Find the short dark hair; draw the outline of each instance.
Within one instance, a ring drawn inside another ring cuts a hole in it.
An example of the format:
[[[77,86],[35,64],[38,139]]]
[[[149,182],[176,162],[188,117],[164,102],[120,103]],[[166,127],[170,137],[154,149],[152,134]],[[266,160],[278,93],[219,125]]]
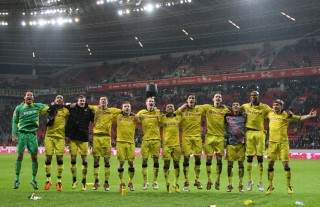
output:
[[[83,95],[79,95],[77,99],[77,100],[85,98],[83,99],[85,99],[87,98]]]

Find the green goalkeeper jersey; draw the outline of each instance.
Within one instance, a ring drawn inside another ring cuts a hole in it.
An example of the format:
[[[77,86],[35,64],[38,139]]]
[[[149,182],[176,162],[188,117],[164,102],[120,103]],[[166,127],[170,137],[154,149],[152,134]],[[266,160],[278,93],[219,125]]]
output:
[[[12,120],[12,136],[18,136],[18,132],[20,132],[31,133],[36,132],[39,126],[39,116],[41,109],[45,108],[47,106],[46,104],[38,103],[34,103],[30,105],[24,104],[18,105],[15,109]]]

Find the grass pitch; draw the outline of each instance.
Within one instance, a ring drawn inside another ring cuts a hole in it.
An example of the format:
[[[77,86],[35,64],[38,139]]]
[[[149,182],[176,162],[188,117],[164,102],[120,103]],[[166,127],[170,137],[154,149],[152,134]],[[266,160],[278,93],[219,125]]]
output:
[[[205,169],[205,160],[202,161],[200,180],[204,188],[203,190],[198,190],[193,185],[194,174],[193,169],[195,159],[191,158],[190,169],[190,192],[175,193],[173,189],[171,194],[167,194],[163,172],[163,163],[161,160],[159,177],[158,181],[159,185],[159,190],[153,190],[151,185],[147,191],[142,191],[141,157],[136,157],[135,164],[136,171],[134,179],[134,184],[136,191],[130,192],[128,188],[126,196],[122,196],[118,189],[119,187],[119,180],[117,170],[118,164],[116,158],[112,155],[111,163],[110,192],[105,192],[102,186],[96,191],[92,191],[92,187],[87,186],[87,190],[83,192],[80,190],[81,172],[81,164],[80,157],[78,157],[78,188],[72,191],[71,187],[70,156],[65,154],[63,178],[62,177],[63,189],[61,192],[57,192],[54,184],[49,191],[44,191],[45,178],[44,163],[45,155],[39,155],[39,169],[37,179],[39,186],[39,190],[34,190],[30,184],[31,176],[31,160],[29,154],[25,154],[22,166],[19,189],[13,190],[13,183],[16,175],[14,173],[16,154],[0,154],[0,206],[10,207],[43,206],[48,207],[59,206],[66,207],[75,206],[79,207],[98,206],[123,207],[145,207],[149,206],[162,207],[178,206],[189,207],[206,207],[210,205],[215,205],[218,207],[226,207],[245,206],[243,202],[248,199],[254,201],[251,206],[272,207],[285,207],[295,206],[295,201],[301,201],[305,203],[305,206],[315,207],[320,206],[320,160],[291,160],[290,164],[292,171],[292,183],[294,191],[293,195],[287,195],[283,166],[280,161],[276,162],[274,179],[275,189],[270,196],[265,195],[265,192],[261,193],[255,185],[252,191],[238,192],[238,176],[237,163],[235,163],[233,174],[234,190],[230,193],[226,193],[227,181],[226,161],[223,162],[223,170],[221,178],[221,191],[213,189],[209,191],[205,189],[207,181],[207,177]],[[93,160],[91,154],[88,158],[89,164],[87,182],[94,182],[93,173]],[[264,187],[267,188],[267,161],[265,158],[264,163]],[[54,157],[52,169],[52,178],[55,183],[56,176],[56,161]],[[28,197],[33,193],[43,198],[40,200],[29,200]],[[149,159],[149,182],[152,183],[152,163]],[[184,179],[183,172],[181,167],[179,183],[182,189]],[[255,165],[253,173],[255,184],[257,183],[257,177],[256,160],[254,160]],[[102,167],[100,167],[100,179],[103,184],[104,173]],[[125,165],[125,171],[124,176],[126,181],[128,180],[127,165]],[[170,176],[173,183],[173,167],[171,162]],[[215,180],[215,160],[212,175],[213,180]],[[244,185],[246,190],[247,184],[247,177],[245,172]],[[101,160],[100,166],[104,166]],[[182,160],[179,165],[182,166]]]

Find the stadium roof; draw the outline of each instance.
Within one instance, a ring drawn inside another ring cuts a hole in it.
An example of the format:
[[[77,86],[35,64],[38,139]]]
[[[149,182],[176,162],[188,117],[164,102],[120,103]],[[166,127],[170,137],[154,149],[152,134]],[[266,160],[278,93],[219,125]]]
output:
[[[320,36],[320,0],[314,0],[182,0],[97,0],[0,0],[0,64],[32,64],[35,57],[38,64],[49,65],[70,65],[88,62],[105,61],[114,59],[163,54],[193,50],[199,50],[217,47],[314,36]],[[69,19],[67,23],[59,23],[61,20],[52,20],[56,14],[52,11],[60,9],[66,9],[60,14]],[[42,16],[45,10],[52,10]]]

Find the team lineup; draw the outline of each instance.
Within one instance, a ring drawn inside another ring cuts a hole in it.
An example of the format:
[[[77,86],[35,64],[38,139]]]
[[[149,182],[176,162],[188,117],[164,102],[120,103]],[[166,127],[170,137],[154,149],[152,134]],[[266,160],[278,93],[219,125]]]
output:
[[[253,91],[250,95],[250,102],[242,105],[238,102],[234,101],[230,107],[222,105],[222,95],[218,93],[214,94],[212,104],[196,105],[196,94],[190,94],[187,98],[187,102],[176,110],[173,104],[167,104],[163,113],[155,107],[155,100],[152,96],[146,99],[146,109],[142,109],[137,114],[131,113],[131,106],[129,102],[124,102],[121,109],[108,107],[108,99],[104,96],[100,97],[99,105],[87,105],[85,96],[79,96],[76,104],[64,105],[63,95],[57,95],[53,104],[49,105],[34,102],[33,92],[28,91],[24,97],[24,103],[17,106],[13,114],[12,129],[12,141],[17,144],[17,157],[15,165],[15,177],[14,189],[18,189],[20,184],[20,172],[25,148],[27,148],[32,160],[32,175],[31,184],[35,190],[39,188],[36,179],[38,168],[38,145],[36,132],[39,126],[39,114],[47,114],[47,128],[45,138],[45,150],[46,154],[45,167],[46,180],[44,189],[49,190],[53,182],[51,176],[51,164],[54,153],[56,155],[57,165],[57,178],[55,183],[57,191],[62,191],[62,173],[64,169],[63,157],[67,136],[70,140],[69,149],[71,157],[72,189],[77,189],[77,155],[80,154],[82,162],[81,190],[85,191],[87,187],[89,124],[93,122],[93,135],[92,154],[94,158],[93,168],[94,180],[93,190],[97,190],[100,186],[100,156],[104,161],[104,177],[103,187],[105,191],[109,191],[112,122],[116,124],[116,143],[118,166],[118,174],[120,182],[119,190],[128,187],[131,191],[135,190],[133,180],[136,171],[134,166],[135,152],[135,146],[134,137],[137,124],[141,124],[143,135],[141,148],[142,164],[141,170],[144,182],[142,188],[146,191],[149,187],[148,158],[151,157],[153,161],[153,176],[152,185],[153,189],[158,190],[159,158],[161,145],[164,163],[163,168],[167,192],[171,193],[171,184],[169,178],[170,161],[173,160],[174,178],[172,187],[176,192],[185,191],[190,191],[189,165],[191,155],[194,155],[194,168],[195,176],[193,185],[198,189],[203,189],[199,179],[201,168],[201,155],[203,150],[206,156],[207,190],[213,187],[220,191],[220,180],[223,164],[223,158],[226,151],[228,181],[227,192],[231,192],[235,186],[233,184],[233,162],[238,161],[238,170],[239,182],[237,186],[239,192],[244,192],[244,184],[245,159],[248,182],[247,190],[251,191],[254,185],[252,177],[253,167],[253,157],[257,158],[258,177],[257,186],[260,191],[264,191],[263,182],[263,157],[265,149],[266,133],[264,129],[264,120],[269,119],[268,172],[268,186],[265,194],[271,194],[274,188],[273,178],[274,174],[274,164],[277,159],[282,161],[286,179],[286,188],[289,195],[293,193],[291,182],[291,171],[289,163],[289,148],[287,130],[290,122],[303,121],[312,117],[316,117],[317,112],[313,110],[307,115],[298,116],[283,110],[284,102],[278,99],[273,101],[272,108],[265,104],[259,102],[259,92]],[[207,128],[204,145],[202,141],[202,116],[205,116]],[[212,180],[212,162],[214,152],[216,156],[216,179]],[[127,185],[124,181],[124,162],[128,161],[128,170],[129,180]],[[182,171],[184,178],[181,190],[179,184],[181,155],[183,155]],[[182,139],[180,139],[180,129],[182,129]]]

